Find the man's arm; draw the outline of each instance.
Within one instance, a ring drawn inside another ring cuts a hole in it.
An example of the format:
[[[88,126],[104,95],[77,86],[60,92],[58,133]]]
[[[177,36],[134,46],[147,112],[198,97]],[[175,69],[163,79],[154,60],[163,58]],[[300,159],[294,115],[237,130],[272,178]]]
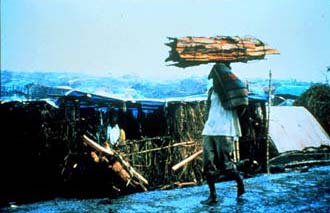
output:
[[[214,89],[213,90],[213,85],[208,91],[208,96],[206,104],[207,104],[206,108],[207,106],[206,111],[206,118],[207,120],[208,116],[211,104],[211,96]]]

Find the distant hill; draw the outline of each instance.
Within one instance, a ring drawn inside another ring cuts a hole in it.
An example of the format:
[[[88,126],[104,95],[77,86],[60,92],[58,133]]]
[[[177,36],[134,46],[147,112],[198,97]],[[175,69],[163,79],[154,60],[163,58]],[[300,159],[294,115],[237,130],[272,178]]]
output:
[[[135,99],[144,98],[158,98],[181,97],[201,94],[205,94],[207,91],[207,78],[202,78],[192,77],[185,79],[173,81],[158,81],[148,80],[134,76],[127,75],[118,78],[113,76],[99,77],[90,75],[73,73],[37,72],[23,72],[1,71],[1,97],[16,95],[29,96],[36,96],[38,92],[44,91],[40,95],[45,99],[45,90],[49,89],[54,93],[54,88],[60,91],[59,94],[61,94],[65,91],[74,90],[106,96],[115,96],[121,98],[131,98]]]
[[[195,95],[202,95],[206,94],[209,83],[206,76],[192,76],[184,79],[167,81],[145,79],[137,76],[127,75],[119,77],[110,76],[99,77],[85,74],[58,72],[23,72],[1,71],[1,98],[7,97],[34,98],[32,99],[45,98],[49,96],[63,95],[66,91],[74,90],[106,96],[111,96],[126,99],[157,98],[185,97]],[[314,83],[300,82],[293,80],[272,80],[273,84],[274,94],[278,96],[290,95],[290,97],[297,97],[309,88]],[[251,93],[262,96],[267,95],[268,83],[268,79],[255,79],[249,81],[248,85]]]

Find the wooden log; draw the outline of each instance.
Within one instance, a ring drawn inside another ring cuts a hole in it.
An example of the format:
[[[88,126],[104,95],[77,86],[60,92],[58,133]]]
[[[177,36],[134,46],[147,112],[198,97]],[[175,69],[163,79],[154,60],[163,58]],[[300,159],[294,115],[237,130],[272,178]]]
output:
[[[119,158],[123,164],[128,170],[129,172],[138,178],[138,180],[147,185],[149,184],[147,180],[140,174],[131,166],[129,164],[127,161],[125,161],[121,155],[118,155]]]
[[[185,159],[172,167],[172,170],[175,171],[182,167],[188,163],[193,160],[201,154],[203,153],[203,150],[201,150],[197,152]]]
[[[131,180],[131,178],[129,174],[122,166],[123,165],[118,162],[120,161],[116,161],[110,166],[108,167],[110,168],[118,174],[119,174],[119,175],[125,182],[129,183]]]

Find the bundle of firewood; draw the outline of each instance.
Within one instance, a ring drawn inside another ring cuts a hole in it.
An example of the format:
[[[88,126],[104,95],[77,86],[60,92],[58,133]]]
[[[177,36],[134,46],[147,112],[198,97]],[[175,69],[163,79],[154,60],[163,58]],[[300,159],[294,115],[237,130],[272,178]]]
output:
[[[170,61],[176,62],[173,65],[180,67],[186,67],[209,63],[214,62],[245,62],[252,60],[264,59],[265,55],[274,54],[279,54],[278,50],[271,48],[258,39],[252,38],[241,38],[237,36],[232,37],[226,36],[218,36],[209,38],[203,37],[191,37],[173,38],[169,38],[170,42],[166,44],[171,48],[169,55],[165,62]]]

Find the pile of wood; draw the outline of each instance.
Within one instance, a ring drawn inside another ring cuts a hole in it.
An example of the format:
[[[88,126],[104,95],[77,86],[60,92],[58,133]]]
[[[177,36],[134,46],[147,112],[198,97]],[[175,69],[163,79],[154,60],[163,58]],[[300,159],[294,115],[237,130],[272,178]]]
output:
[[[139,185],[143,190],[147,191],[147,189],[145,185],[148,185],[148,181],[132,167],[128,161],[124,159],[124,157],[118,152],[110,148],[109,146],[103,147],[98,144],[94,141],[89,138],[85,135],[83,135],[83,139],[84,143],[90,146],[99,152],[107,155],[113,158],[114,160],[113,162],[109,162],[109,160],[105,160],[110,163],[108,168],[109,168],[113,170],[120,178],[126,182],[126,186],[130,185],[131,184],[136,189]],[[99,162],[99,159],[95,161]]]
[[[282,172],[295,168],[303,167],[307,167],[315,165],[328,165],[330,162],[330,146],[324,145],[319,146],[321,147],[307,147],[302,150],[289,151],[282,153],[279,155],[270,159],[269,162],[271,172]]]
[[[186,67],[209,63],[214,62],[245,62],[252,60],[264,59],[265,55],[275,54],[279,54],[278,50],[271,48],[258,39],[252,38],[241,38],[237,36],[232,37],[226,36],[208,37],[191,37],[173,38],[169,38],[170,42],[166,44],[171,48],[169,55],[165,62],[170,61],[176,62],[173,65],[180,67]]]

